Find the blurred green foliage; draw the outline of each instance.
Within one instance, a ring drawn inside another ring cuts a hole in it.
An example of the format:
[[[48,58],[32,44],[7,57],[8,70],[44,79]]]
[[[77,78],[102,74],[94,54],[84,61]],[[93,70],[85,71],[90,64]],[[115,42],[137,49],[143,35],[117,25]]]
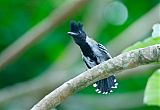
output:
[[[56,61],[56,60],[63,52],[63,51],[71,41],[71,38],[66,34],[69,29],[69,19],[68,19],[56,29],[48,34],[42,39],[34,45],[19,58],[0,72],[0,88],[2,88],[20,82],[28,80],[39,75],[43,73],[43,71],[47,69],[47,67]],[[42,20],[49,15],[50,12],[58,7],[68,0],[1,0],[0,3],[0,53],[21,36],[31,28]],[[127,7],[128,11],[128,18],[126,22],[122,25],[115,25],[108,23],[104,18],[104,27],[100,29],[100,31],[97,35],[97,41],[105,44],[110,41],[123,31],[130,25],[134,22],[141,17],[156,5],[159,3],[159,0],[141,0],[137,1],[133,0],[118,0],[121,2]],[[120,86],[115,92],[121,93],[142,90],[144,90],[149,74],[147,74],[142,76],[130,78],[120,81]],[[83,22],[83,20],[87,19],[87,12],[95,9],[90,9],[95,0],[94,0],[84,7],[71,18],[72,19]],[[88,87],[85,89],[78,93],[80,94],[92,94],[96,95],[93,87]],[[149,107],[145,106],[143,107],[133,109],[136,110],[152,110],[157,108],[155,107]],[[159,42],[159,38],[156,38],[152,41]],[[140,42],[135,45],[140,45]],[[121,46],[118,43],[117,46]]]
[[[148,38],[143,41],[139,41],[137,42],[133,45],[124,50],[123,52],[125,52],[136,49],[141,48],[142,48],[153,45],[158,44],[160,44],[160,37],[150,37]]]
[[[148,105],[156,105],[160,106],[160,69],[156,70],[158,71],[155,71],[149,79],[146,86],[144,97],[144,103]]]

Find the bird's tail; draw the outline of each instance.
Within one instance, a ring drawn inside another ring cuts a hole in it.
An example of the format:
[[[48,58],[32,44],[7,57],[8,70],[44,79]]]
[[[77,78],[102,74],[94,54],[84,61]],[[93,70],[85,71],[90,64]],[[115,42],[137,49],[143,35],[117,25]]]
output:
[[[113,89],[116,88],[117,88],[118,84],[116,79],[114,75],[110,76],[109,77],[96,82],[96,83],[93,84],[94,87],[96,87],[96,92],[98,93],[107,94],[113,92]]]

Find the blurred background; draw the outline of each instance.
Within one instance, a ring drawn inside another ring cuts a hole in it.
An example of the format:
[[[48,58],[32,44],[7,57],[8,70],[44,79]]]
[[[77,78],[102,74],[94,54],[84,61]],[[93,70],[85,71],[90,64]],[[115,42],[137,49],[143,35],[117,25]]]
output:
[[[0,3],[0,110],[28,110],[42,98],[47,94],[62,84],[69,79],[79,74],[87,69],[81,58],[80,49],[67,34],[69,27],[70,20],[74,20],[82,22],[84,25],[84,29],[87,33],[90,36],[102,44],[106,46],[113,57],[119,54],[128,47],[151,36],[152,27],[155,23],[160,22],[160,7],[159,0],[137,0],[139,1],[131,0],[1,0]],[[70,97],[57,107],[56,110],[158,110],[158,107],[154,106],[148,106],[143,103],[144,90],[149,76],[160,66],[158,65],[152,64],[139,67],[131,70],[127,70],[123,72],[118,76],[119,84],[117,89],[111,95],[105,95],[97,94],[92,86],[90,86]]]

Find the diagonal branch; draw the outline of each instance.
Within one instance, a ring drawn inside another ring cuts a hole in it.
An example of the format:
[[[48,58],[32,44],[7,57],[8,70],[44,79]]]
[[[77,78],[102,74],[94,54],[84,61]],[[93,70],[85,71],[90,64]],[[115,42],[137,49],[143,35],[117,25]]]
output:
[[[156,44],[158,45],[155,45],[144,48],[137,49],[132,51],[121,54],[114,58],[104,62],[82,73],[76,77],[68,81],[56,89],[46,96],[30,110],[47,110],[57,106],[58,105],[68,97],[80,90],[99,80],[103,79],[115,73],[119,74],[118,73],[118,72],[137,67],[137,66],[144,65],[149,63],[158,62],[160,61],[160,44]]]
[[[74,1],[70,1],[70,3],[67,2],[62,5],[62,6],[55,10],[47,17],[41,22],[32,28],[22,36],[18,39],[6,49],[1,53],[0,58],[0,70],[17,58],[25,51],[45,35],[49,32],[57,27],[59,27],[57,26],[68,18],[66,17],[68,17],[75,13],[77,9],[78,10],[81,9],[82,6],[86,4],[89,0],[76,0]]]
[[[150,32],[153,25],[154,24],[158,22],[160,22],[160,16],[158,15],[160,8],[160,4],[159,4],[154,7],[148,12],[141,17],[133,23],[128,27],[127,26],[127,30],[125,30],[125,31],[121,33],[117,36],[111,41],[107,44],[107,48],[108,50],[112,50],[111,53],[111,55],[118,55],[118,53],[119,53],[125,48],[126,48],[132,44],[133,44],[139,40],[145,39],[148,31],[149,32]],[[124,43],[124,42],[126,39],[127,38],[128,40],[129,41]],[[120,47],[118,46],[117,45],[117,44],[121,45]]]

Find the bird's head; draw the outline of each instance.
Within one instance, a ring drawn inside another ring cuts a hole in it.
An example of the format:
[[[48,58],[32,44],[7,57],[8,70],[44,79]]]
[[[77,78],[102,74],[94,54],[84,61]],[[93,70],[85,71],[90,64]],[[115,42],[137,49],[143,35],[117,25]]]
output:
[[[85,42],[86,38],[86,34],[83,30],[83,24],[79,23],[74,22],[76,21],[71,21],[70,26],[70,32],[68,32],[68,35],[72,36],[75,42],[79,45],[83,44]]]

